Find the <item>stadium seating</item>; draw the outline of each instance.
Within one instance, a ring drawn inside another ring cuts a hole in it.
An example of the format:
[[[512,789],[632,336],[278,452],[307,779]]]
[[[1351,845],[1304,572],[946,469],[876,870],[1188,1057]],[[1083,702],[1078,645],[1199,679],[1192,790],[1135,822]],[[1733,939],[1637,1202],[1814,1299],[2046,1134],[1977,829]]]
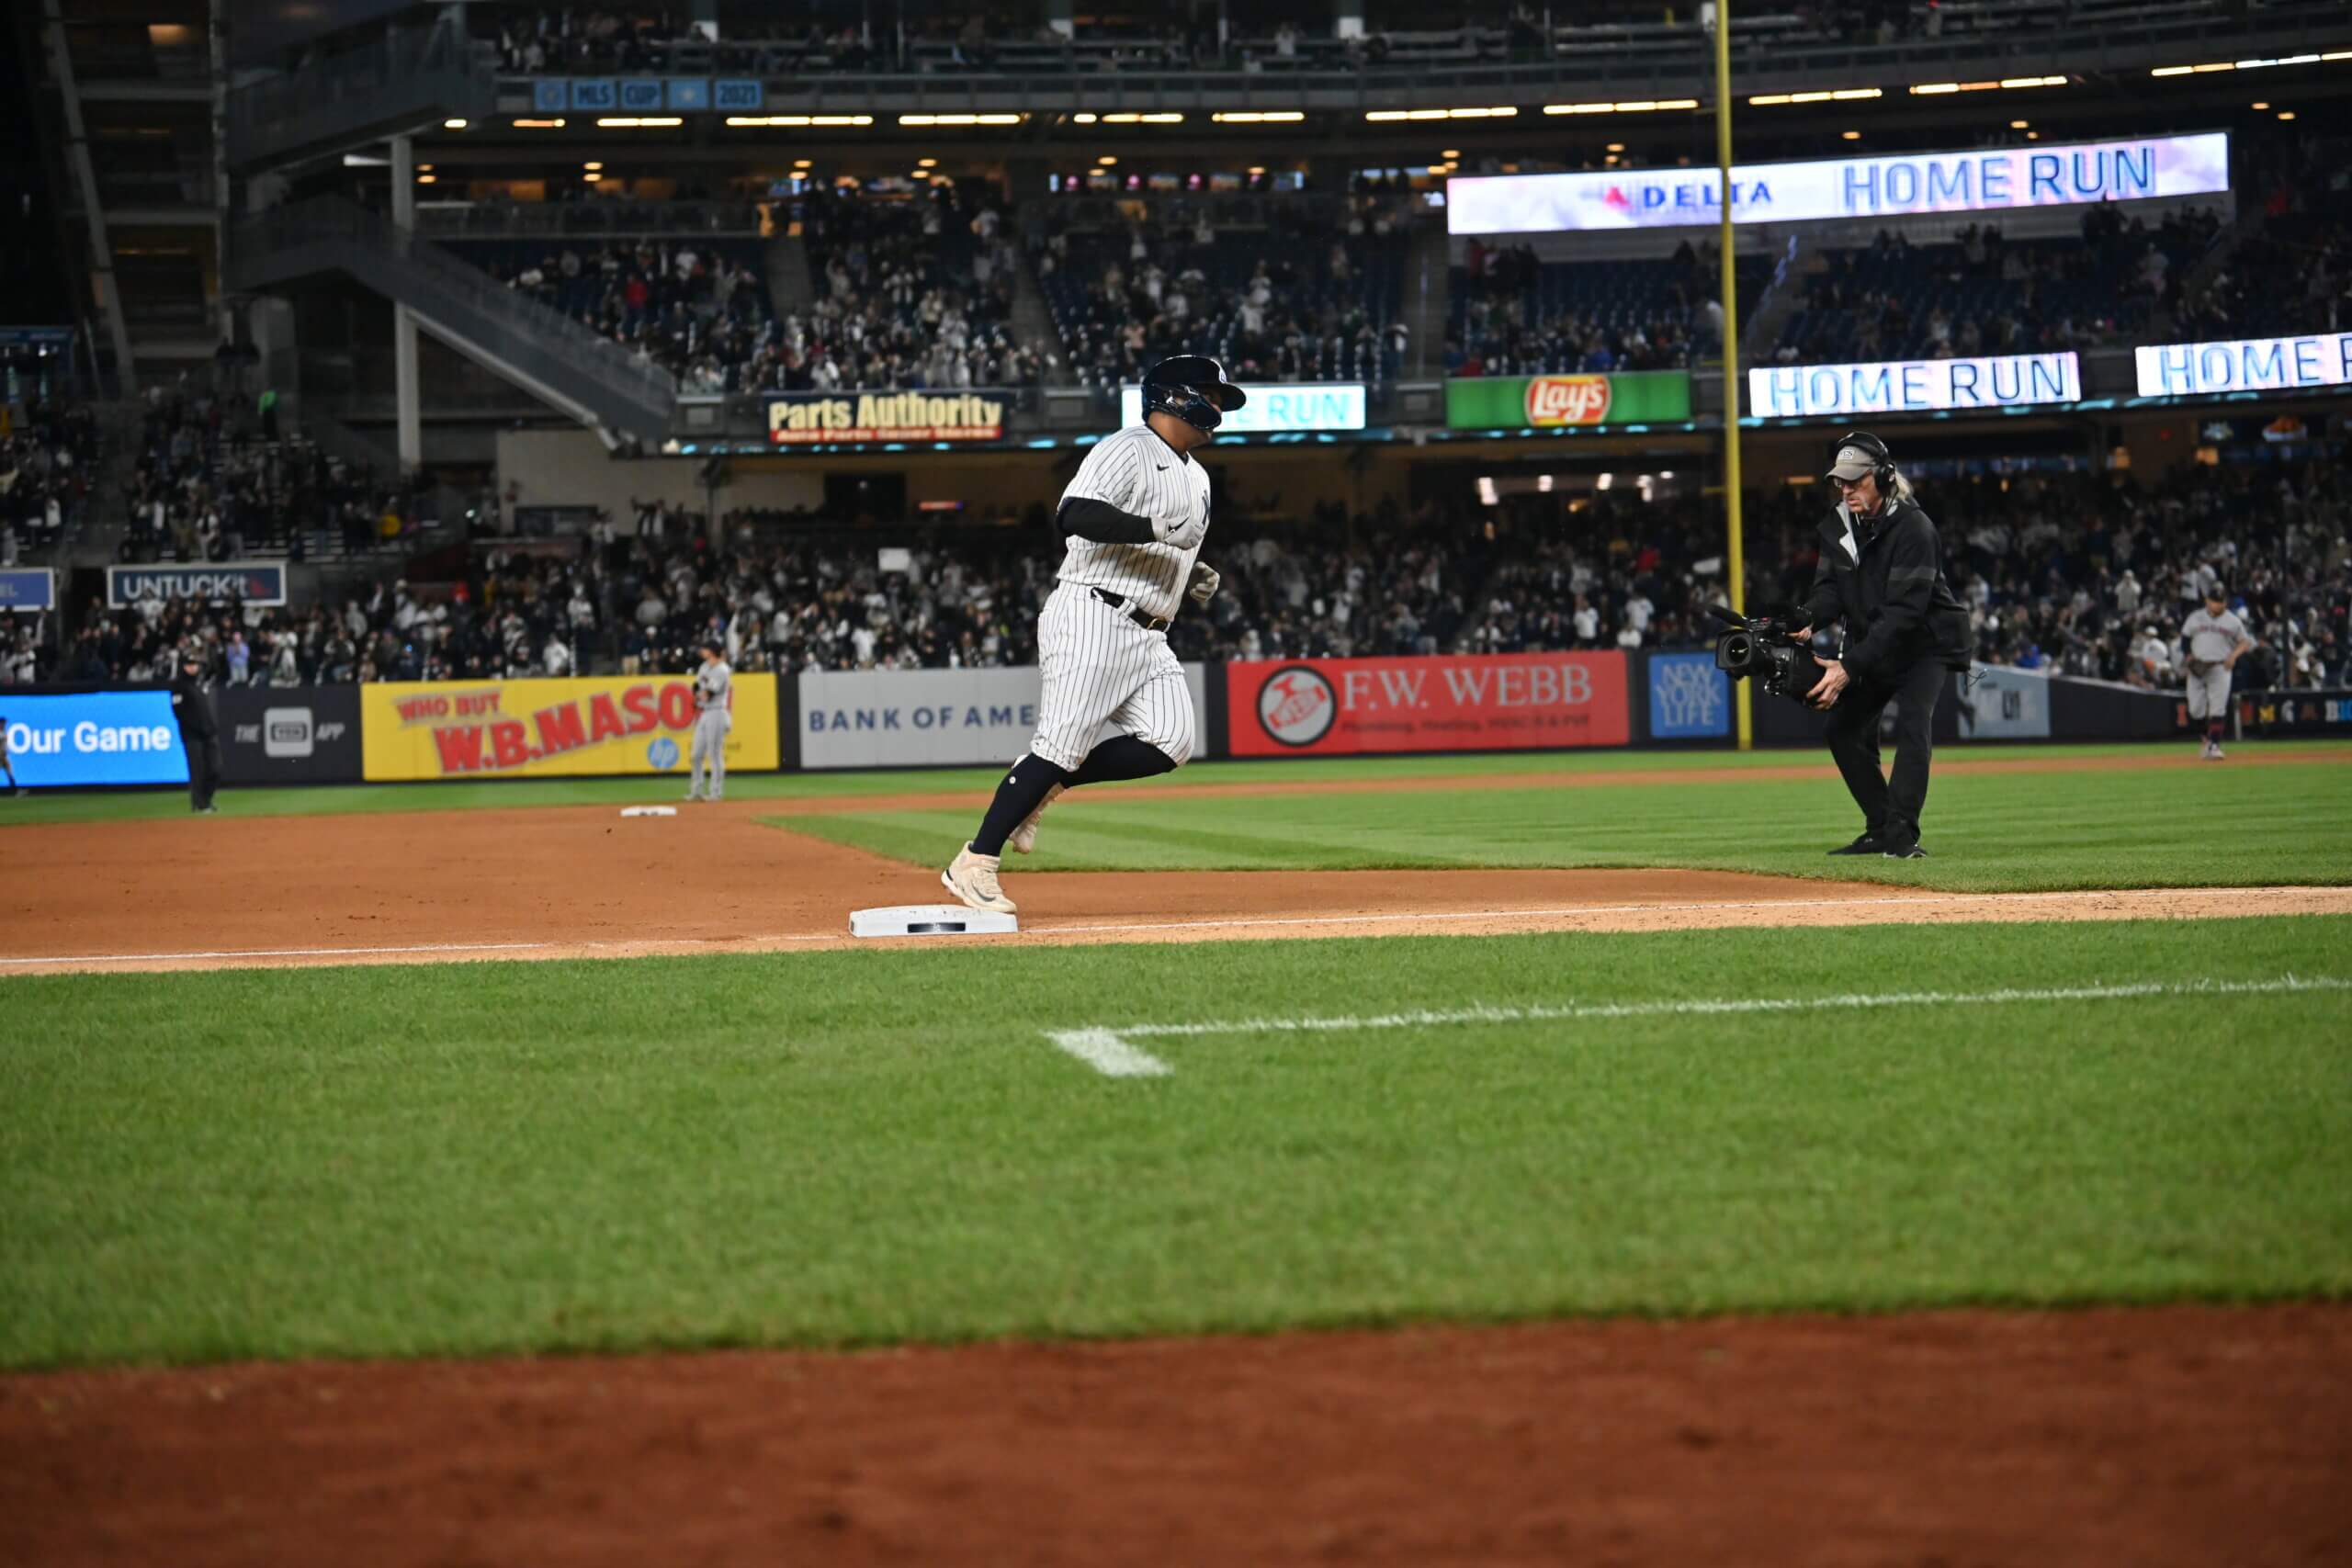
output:
[[[98,478],[96,426],[89,408],[40,400],[30,404],[21,423],[0,440],[0,567],[42,559],[73,534],[85,519]]]
[[[1778,347],[1782,361],[1867,361],[2060,350],[2120,344],[2141,331],[2177,297],[2177,284],[2211,242],[2218,221],[2208,215],[2170,214],[2155,227],[2094,208],[2081,240],[2008,241],[1991,227],[1953,242],[1916,245],[1891,231],[1868,248],[1829,252],[1826,269],[1805,282],[1807,303],[1786,322]]]
[[[1549,374],[1680,367],[1720,355],[1722,341],[1711,305],[1718,288],[1715,265],[1685,245],[1673,260],[1541,263],[1530,252],[1505,250],[1487,254],[1483,246],[1473,246],[1471,264],[1453,269],[1448,374],[1461,376]],[[1736,263],[1743,299],[1755,299],[1770,271],[1768,261],[1743,256]]]
[[[447,248],[501,280],[638,351],[679,377],[683,390],[712,393],[746,389],[744,368],[772,338],[775,313],[764,277],[763,260],[758,241],[691,235],[672,239],[593,243],[548,240],[454,241]]]
[[[1401,231],[1342,238],[1302,217],[1296,223],[1248,229],[1209,222],[1204,230],[1176,222],[1127,231],[1074,230],[1051,237],[1039,264],[1041,282],[1074,368],[1084,381],[1106,387],[1135,381],[1148,362],[1169,353],[1216,355],[1236,376],[1283,380],[1392,380],[1401,368],[1404,338],[1399,324],[1405,247]]]

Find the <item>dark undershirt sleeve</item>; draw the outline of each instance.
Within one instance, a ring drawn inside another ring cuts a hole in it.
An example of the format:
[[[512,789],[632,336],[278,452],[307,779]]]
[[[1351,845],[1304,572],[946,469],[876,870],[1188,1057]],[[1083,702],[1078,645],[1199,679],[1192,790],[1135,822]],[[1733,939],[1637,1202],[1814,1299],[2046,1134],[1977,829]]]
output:
[[[1075,498],[1063,502],[1057,516],[1057,527],[1065,537],[1073,536],[1105,544],[1148,544],[1156,542],[1150,521],[1094,498]]]

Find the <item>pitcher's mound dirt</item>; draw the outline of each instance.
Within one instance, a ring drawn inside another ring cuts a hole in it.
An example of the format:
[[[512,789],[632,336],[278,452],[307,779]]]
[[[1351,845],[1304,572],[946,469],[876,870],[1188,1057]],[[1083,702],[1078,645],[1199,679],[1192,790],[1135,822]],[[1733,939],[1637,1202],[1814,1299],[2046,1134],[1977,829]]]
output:
[[[602,1564],[1000,1563],[1516,1563],[2256,1565],[2352,1562],[2345,1460],[2352,1446],[2352,1312],[2329,1306],[1571,1325],[820,1356],[752,1353],[455,1363],[274,1366],[33,1376],[0,1382],[0,1560],[30,1564]]]

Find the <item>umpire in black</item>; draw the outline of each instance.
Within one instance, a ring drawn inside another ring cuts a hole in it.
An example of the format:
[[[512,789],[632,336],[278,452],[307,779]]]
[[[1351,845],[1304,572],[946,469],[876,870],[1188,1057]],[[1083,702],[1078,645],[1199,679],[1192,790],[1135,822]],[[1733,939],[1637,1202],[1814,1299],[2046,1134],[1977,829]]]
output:
[[[1844,649],[1808,694],[1811,705],[1831,712],[1827,734],[1830,751],[1866,822],[1862,835],[1832,854],[1922,858],[1920,818],[1928,786],[1934,711],[1950,670],[1967,670],[1971,652],[1967,613],[1945,581],[1937,529],[1897,469],[1884,442],[1858,431],[1838,439],[1826,478],[1841,499],[1821,527],[1819,564],[1795,619],[1809,631],[1843,617]],[[1880,726],[1888,704],[1896,704],[1892,778],[1881,775]]]
[[[191,647],[181,653],[180,676],[170,687],[174,713],[181,733],[187,761],[192,807],[198,814],[216,814],[212,800],[222,773],[222,756],[216,716],[203,680],[204,654]]]

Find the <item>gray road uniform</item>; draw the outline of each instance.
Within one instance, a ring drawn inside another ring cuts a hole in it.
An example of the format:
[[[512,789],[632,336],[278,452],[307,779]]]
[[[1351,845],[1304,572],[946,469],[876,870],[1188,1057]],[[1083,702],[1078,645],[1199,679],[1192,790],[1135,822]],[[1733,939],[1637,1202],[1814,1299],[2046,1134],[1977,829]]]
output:
[[[2227,661],[2241,643],[2249,640],[2245,624],[2234,612],[2226,610],[2218,618],[2200,605],[2185,619],[2181,632],[2187,674],[2187,705],[2189,716],[2199,720],[2227,716],[2233,674]]]
[[[702,795],[714,802],[723,797],[726,737],[731,729],[732,669],[722,660],[702,666],[695,673],[695,698],[697,713],[691,741],[688,800]],[[708,784],[705,788],[706,767]]]

